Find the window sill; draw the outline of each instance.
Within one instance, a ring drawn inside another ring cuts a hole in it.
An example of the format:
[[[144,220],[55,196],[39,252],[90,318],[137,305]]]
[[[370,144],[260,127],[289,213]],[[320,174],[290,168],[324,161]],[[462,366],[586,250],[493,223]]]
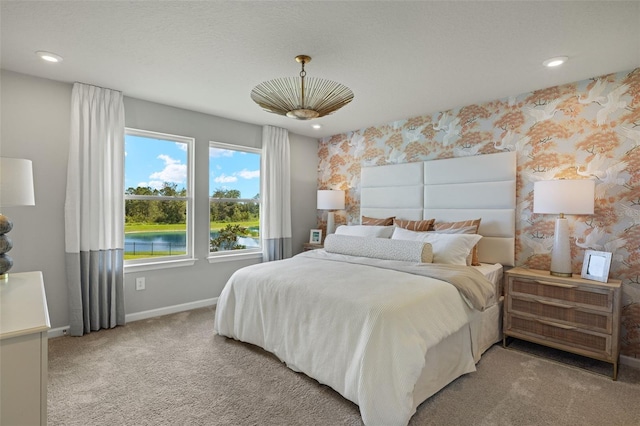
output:
[[[207,259],[209,263],[215,263],[232,261],[245,260],[262,259],[263,256],[262,251],[253,251],[255,252],[236,253],[210,254]]]
[[[185,259],[166,261],[162,261],[145,263],[126,265],[124,267],[124,273],[131,273],[152,270],[157,270],[169,268],[181,267],[190,266],[194,265],[197,260],[196,258],[191,258],[189,259]]]

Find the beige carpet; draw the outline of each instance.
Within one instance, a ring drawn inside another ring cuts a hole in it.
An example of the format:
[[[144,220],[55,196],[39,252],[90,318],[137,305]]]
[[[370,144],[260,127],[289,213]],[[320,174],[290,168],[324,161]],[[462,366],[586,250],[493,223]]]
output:
[[[49,358],[48,417],[50,425],[361,425],[358,407],[327,387],[288,369],[274,357],[258,348],[214,335],[213,330],[214,308],[205,308],[132,323],[124,327],[92,333],[81,338],[63,337],[49,340]],[[618,381],[570,366],[495,345],[483,357],[476,372],[459,378],[420,406],[409,425],[640,425],[640,372],[622,365]],[[611,372],[607,364],[594,364],[588,361],[584,365],[595,371]],[[572,356],[564,361],[584,362]],[[551,353],[552,357],[563,357],[562,353]]]

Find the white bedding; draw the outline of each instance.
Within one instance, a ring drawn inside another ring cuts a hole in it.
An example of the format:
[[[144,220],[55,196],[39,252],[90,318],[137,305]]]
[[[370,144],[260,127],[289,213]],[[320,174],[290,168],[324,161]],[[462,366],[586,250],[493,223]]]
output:
[[[425,355],[441,341],[468,326],[469,320],[474,313],[453,285],[435,279],[398,271],[405,262],[383,261],[394,265],[394,269],[382,269],[357,263],[357,258],[315,250],[300,254],[290,259],[253,265],[237,271],[230,279],[219,298],[215,324],[216,333],[260,346],[276,355],[295,371],[300,371],[333,388],[346,398],[359,405],[362,418],[366,425],[406,425],[416,409],[413,392],[425,364]],[[469,350],[462,361],[471,367],[474,363],[473,354]],[[485,280],[477,285],[492,285]]]
[[[490,300],[490,305],[494,304],[498,302],[502,294],[503,270],[503,265],[499,264],[500,263],[494,264],[482,263],[477,266],[472,267],[477,270],[483,274],[494,286],[494,296]]]

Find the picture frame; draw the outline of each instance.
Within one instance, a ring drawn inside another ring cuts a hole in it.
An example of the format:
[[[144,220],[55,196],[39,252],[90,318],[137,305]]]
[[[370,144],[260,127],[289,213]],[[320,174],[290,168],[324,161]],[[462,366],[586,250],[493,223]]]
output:
[[[586,250],[583,263],[581,275],[582,278],[592,280],[608,283],[609,272],[612,258],[612,253],[592,250]]]
[[[309,243],[312,244],[321,244],[322,242],[322,230],[320,229],[312,229],[310,230],[310,234]]]

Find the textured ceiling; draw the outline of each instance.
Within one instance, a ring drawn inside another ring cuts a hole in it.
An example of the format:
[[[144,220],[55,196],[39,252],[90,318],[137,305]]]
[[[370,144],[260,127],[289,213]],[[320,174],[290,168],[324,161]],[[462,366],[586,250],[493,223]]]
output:
[[[508,96],[640,66],[640,1],[595,1],[480,1],[364,2],[302,1],[298,2],[144,1],[1,1],[1,66],[5,69],[64,82],[79,81],[123,91],[125,95],[251,123],[277,125],[298,134],[321,137]],[[298,54],[308,54],[314,59],[307,67],[308,76],[335,80],[353,89],[355,101],[330,116],[312,121],[323,125],[321,130],[311,130],[311,122],[301,122],[265,112],[250,99],[250,90],[264,80],[297,76],[300,67],[293,59]],[[44,63],[33,52],[44,49],[61,55],[65,61],[55,65]],[[541,61],[557,55],[569,56],[571,61],[556,69],[544,69]]]

